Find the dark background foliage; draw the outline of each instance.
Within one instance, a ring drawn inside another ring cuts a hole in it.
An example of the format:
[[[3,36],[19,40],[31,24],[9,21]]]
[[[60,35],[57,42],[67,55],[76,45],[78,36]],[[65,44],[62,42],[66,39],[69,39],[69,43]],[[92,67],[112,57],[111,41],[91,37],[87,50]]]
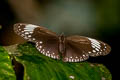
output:
[[[120,34],[119,17],[119,4],[118,0],[0,0],[0,24],[2,27],[2,29],[0,31],[0,45],[11,45],[17,43],[24,43],[25,41],[21,38],[15,34],[14,35],[13,28],[13,24],[17,23],[18,22],[30,23],[44,26],[53,31],[59,34],[63,32],[67,35],[72,35],[76,34],[78,35],[87,36],[101,40],[109,44],[112,48],[112,50],[110,54],[106,56],[102,57],[91,58],[87,61],[98,63],[103,63],[110,71],[113,75],[114,78],[114,74],[113,74],[115,70],[113,67],[116,67],[117,70],[118,61],[119,57]]]

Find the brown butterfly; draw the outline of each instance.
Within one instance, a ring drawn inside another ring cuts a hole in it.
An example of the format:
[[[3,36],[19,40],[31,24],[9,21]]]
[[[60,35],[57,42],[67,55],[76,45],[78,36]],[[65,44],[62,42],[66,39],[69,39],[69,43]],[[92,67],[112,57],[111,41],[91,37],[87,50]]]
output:
[[[40,51],[39,52],[46,56],[50,57],[54,59],[61,59],[65,62],[80,62],[85,60],[89,58],[89,56],[93,56],[93,57],[97,56],[106,55],[111,51],[111,47],[107,44],[101,41],[94,39],[82,36],[75,35],[66,37],[62,34],[58,36],[57,34],[43,27],[31,24],[19,23],[18,23],[14,25],[14,31],[19,35],[23,37],[23,38],[36,44],[36,48]]]

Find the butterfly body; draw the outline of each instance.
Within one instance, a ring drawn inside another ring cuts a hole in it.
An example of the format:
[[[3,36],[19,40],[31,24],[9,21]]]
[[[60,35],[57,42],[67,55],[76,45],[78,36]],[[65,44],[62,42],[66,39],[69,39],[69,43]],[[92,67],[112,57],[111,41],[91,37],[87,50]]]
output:
[[[54,59],[61,59],[65,62],[80,62],[88,59],[90,55],[91,56],[95,57],[98,56],[107,55],[111,50],[110,46],[107,44],[101,41],[87,37],[77,35],[69,36],[65,36],[62,34],[58,36],[57,34],[49,30],[44,27],[39,26],[30,24],[20,23],[18,23],[14,25],[14,29],[15,33],[16,33],[25,39],[36,44],[36,48],[37,48],[39,52],[46,56],[50,57]]]
[[[60,54],[60,55],[64,56],[65,52],[65,38],[64,34],[60,34],[62,35],[58,36],[59,38],[58,50]]]

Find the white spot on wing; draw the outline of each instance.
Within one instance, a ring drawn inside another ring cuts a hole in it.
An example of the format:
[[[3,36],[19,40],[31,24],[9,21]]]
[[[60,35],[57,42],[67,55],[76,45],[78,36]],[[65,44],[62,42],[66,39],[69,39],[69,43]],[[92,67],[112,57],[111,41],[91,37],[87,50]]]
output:
[[[84,53],[83,56],[84,57],[85,57]]]
[[[32,34],[34,32],[29,32]]]
[[[30,34],[27,32],[25,32],[25,34]]]
[[[92,52],[87,52],[90,54]]]
[[[20,28],[20,26],[17,27]]]
[[[40,45],[41,44],[44,42],[40,41]]]
[[[47,55],[50,57],[50,54]]]
[[[32,39],[35,40],[35,38]]]
[[[72,57],[73,56],[69,57],[72,58]]]
[[[76,58],[78,58],[77,55]]]
[[[42,48],[42,46],[39,46],[39,48]]]
[[[74,59],[72,59],[72,62],[74,62]]]
[[[38,26],[30,24],[29,24],[25,26],[24,31],[26,31],[33,32],[35,28],[39,27]]]
[[[72,59],[68,58],[69,62],[71,62],[71,60]]]
[[[96,52],[94,49],[93,52]]]
[[[28,37],[31,37],[31,35],[28,35]]]
[[[46,52],[49,53],[49,51]]]

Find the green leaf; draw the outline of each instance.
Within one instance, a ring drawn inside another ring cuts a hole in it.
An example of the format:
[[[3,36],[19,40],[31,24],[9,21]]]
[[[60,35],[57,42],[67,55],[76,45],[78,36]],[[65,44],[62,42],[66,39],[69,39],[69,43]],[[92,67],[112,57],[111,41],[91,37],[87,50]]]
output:
[[[55,60],[45,56],[38,52],[36,48],[34,47],[35,46],[29,43],[27,43],[25,44],[19,45],[18,48],[19,54],[22,56],[16,56],[15,59],[24,66],[24,80],[112,80],[111,74],[110,73],[106,67],[104,65],[100,64],[95,64],[87,62],[73,63],[66,63],[59,60]],[[75,79],[70,79],[73,78]]]
[[[11,65],[11,60],[7,52],[4,48],[0,46],[0,80],[16,80],[15,72],[14,72],[12,64]]]

